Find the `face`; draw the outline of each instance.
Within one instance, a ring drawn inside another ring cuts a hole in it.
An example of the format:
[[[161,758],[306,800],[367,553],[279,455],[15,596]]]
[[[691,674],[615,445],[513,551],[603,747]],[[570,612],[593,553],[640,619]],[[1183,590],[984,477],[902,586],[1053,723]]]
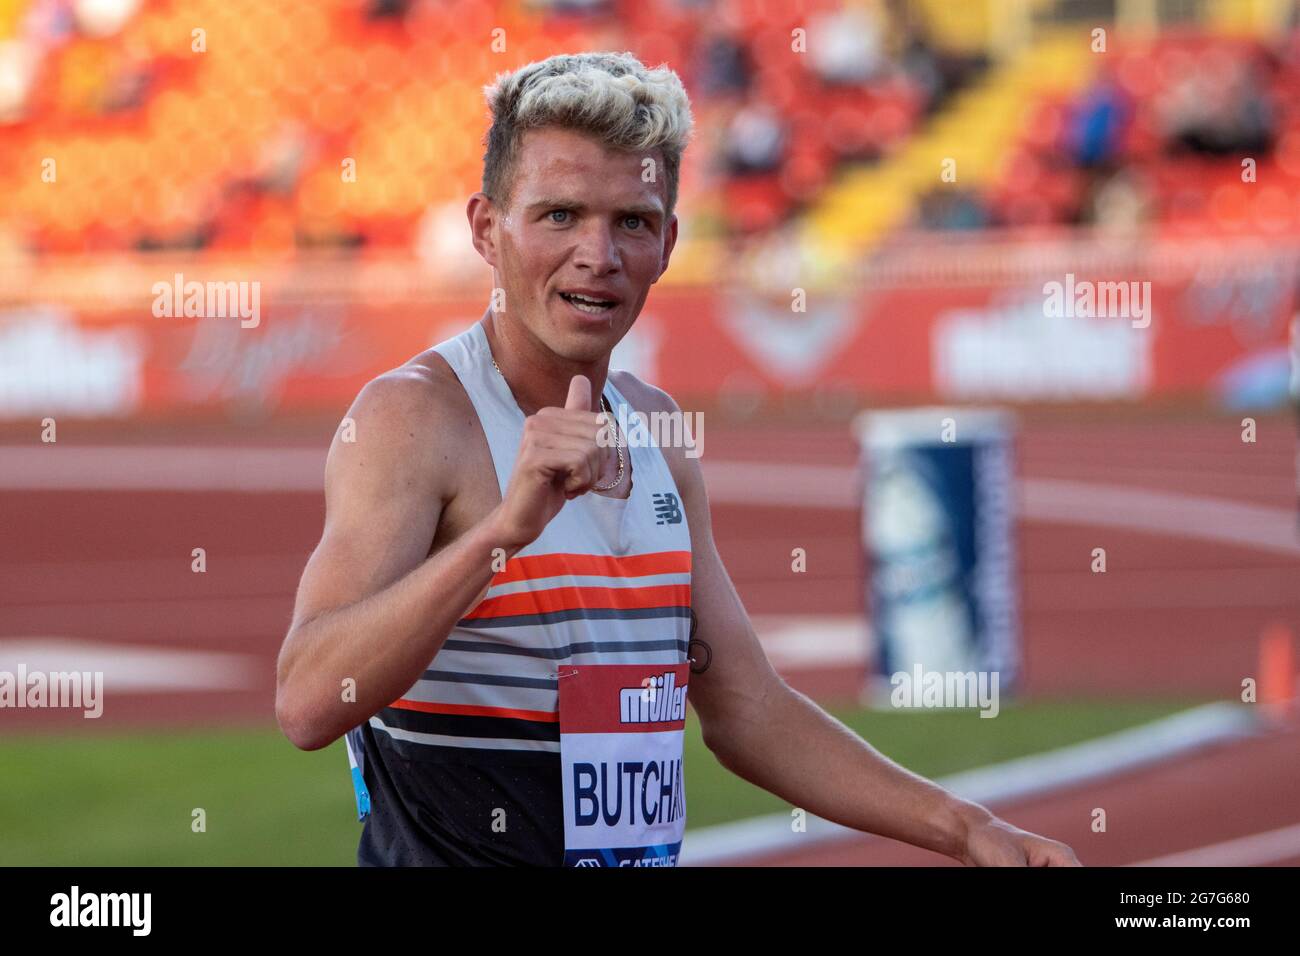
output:
[[[666,189],[662,174],[643,182],[644,159],[650,158],[662,172],[661,155],[612,150],[587,135],[562,128],[549,127],[528,131],[522,139],[509,206],[503,209],[478,194],[471,201],[469,212],[477,249],[494,268],[496,282],[505,292],[504,322],[522,322],[523,330],[549,351],[569,361],[585,363],[604,359],[637,318],[650,288],[666,270],[677,233],[676,218],[665,216]]]

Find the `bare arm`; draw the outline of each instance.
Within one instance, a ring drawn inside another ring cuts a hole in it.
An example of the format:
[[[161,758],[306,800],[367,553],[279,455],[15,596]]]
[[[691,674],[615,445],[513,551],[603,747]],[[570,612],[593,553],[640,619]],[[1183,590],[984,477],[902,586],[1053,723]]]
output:
[[[1076,862],[1068,846],[1009,827],[986,810],[901,767],[784,681],[770,665],[714,544],[708,500],[698,459],[686,457],[682,449],[665,449],[690,525],[692,544],[692,604],[698,620],[698,637],[709,644],[713,655],[708,670],[691,677],[691,699],[701,721],[705,743],[727,769],[798,807],[843,825],[920,846],[969,863]],[[652,410],[676,411],[676,404],[663,392],[639,385]]]
[[[292,624],[281,649],[277,670],[277,717],[286,736],[303,750],[323,747],[401,696],[420,676],[462,614],[476,603],[492,578],[493,526],[484,521],[438,553],[426,559],[450,485],[455,435],[438,436],[437,386],[423,372],[401,369],[381,377],[364,389],[349,413],[355,424],[356,442],[344,442],[336,434],[326,466],[326,517],[323,537],[308,562],[299,587]],[[355,680],[355,701],[344,700],[343,681]]]
[[[586,492],[599,472],[598,416],[590,411],[590,384],[577,376],[566,409],[550,408],[528,418],[506,499],[449,545],[428,557],[444,506],[454,493],[466,431],[428,371],[407,367],[384,375],[366,387],[351,410],[357,441],[344,443],[336,434],[326,467],[326,517],[324,535],[304,570],[291,626],[278,660],[276,714],[282,730],[296,746],[308,750],[323,747],[398,698],[416,682],[461,617],[481,600],[493,577],[493,558],[509,558],[537,537],[567,499]],[[344,679],[355,680],[355,700],[344,699]]]

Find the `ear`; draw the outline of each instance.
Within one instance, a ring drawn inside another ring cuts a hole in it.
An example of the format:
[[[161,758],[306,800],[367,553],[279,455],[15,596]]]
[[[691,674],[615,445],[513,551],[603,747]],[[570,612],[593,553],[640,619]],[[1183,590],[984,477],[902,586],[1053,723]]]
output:
[[[491,199],[481,191],[473,194],[468,201],[466,212],[471,231],[472,243],[474,247],[487,264],[495,268],[497,264],[495,233],[495,227],[497,220],[497,210]]]
[[[665,233],[659,275],[654,279],[655,283],[667,270],[672,252],[676,244],[678,236],[678,217],[674,214],[669,219]]]

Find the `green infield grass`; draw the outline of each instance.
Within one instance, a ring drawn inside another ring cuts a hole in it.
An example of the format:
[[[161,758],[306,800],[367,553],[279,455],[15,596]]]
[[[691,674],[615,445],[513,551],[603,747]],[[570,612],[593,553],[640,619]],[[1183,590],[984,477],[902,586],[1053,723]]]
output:
[[[53,736],[31,734],[0,739],[0,865],[354,865],[359,829],[343,742],[313,753],[299,752],[274,729],[226,729],[205,731]],[[905,712],[841,708],[832,712],[878,749],[916,772],[934,777],[1050,749],[1136,725],[1201,702],[1193,699],[1040,701],[1004,706],[996,720],[980,719],[976,710]],[[686,772],[689,824],[695,828],[789,808],[782,801],[725,771],[703,745],[696,720],[688,720]],[[193,832],[196,809],[204,811],[206,832]]]

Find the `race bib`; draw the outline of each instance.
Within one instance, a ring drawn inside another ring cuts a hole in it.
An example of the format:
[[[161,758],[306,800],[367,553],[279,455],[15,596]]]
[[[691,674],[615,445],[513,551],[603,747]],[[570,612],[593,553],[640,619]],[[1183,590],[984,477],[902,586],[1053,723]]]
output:
[[[682,760],[689,664],[673,665],[562,665],[558,682],[563,785],[566,866],[676,866],[686,820]]]

